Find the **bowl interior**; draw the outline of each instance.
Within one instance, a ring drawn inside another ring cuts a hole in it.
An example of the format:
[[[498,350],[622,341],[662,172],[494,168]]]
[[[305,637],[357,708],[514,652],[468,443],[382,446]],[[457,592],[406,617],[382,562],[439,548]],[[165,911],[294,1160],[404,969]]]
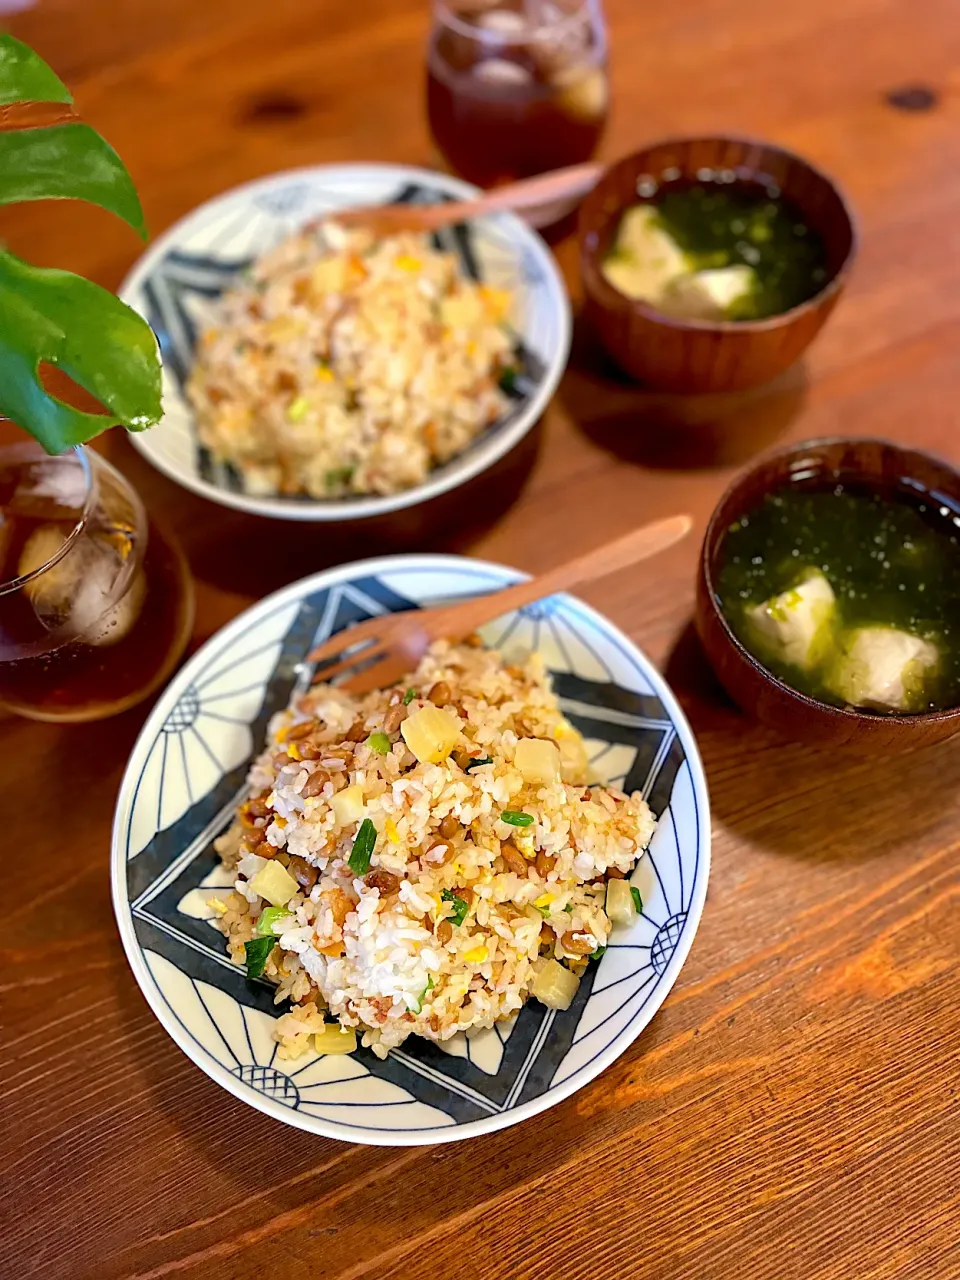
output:
[[[761,502],[765,494],[790,482],[832,482],[838,480],[861,484],[890,499],[905,492],[926,492],[960,514],[960,474],[948,464],[932,456],[882,440],[866,439],[830,439],[807,442],[772,453],[736,479],[720,500],[711,517],[703,543],[701,568],[712,612],[720,622],[728,642],[767,680],[805,708],[815,708],[826,716],[893,725],[914,726],[960,715],[960,707],[907,715],[882,714],[851,707],[838,707],[797,691],[776,676],[737,638],[718,602],[715,581],[729,525]]]
[[[490,624],[486,638],[512,655],[539,649],[550,668],[565,712],[584,733],[597,769],[628,790],[641,789],[661,820],[650,851],[633,875],[644,902],[643,913],[587,972],[571,1009],[557,1014],[531,1000],[512,1022],[440,1047],[413,1037],[383,1061],[363,1048],[350,1056],[278,1059],[270,1030],[280,1012],[266,983],[250,983],[226,957],[224,939],[206,919],[201,888],[228,882],[211,848],[244,793],[247,764],[260,747],[268,719],[310,675],[302,661],[314,642],[369,615],[488,592],[520,576],[499,566],[441,556],[401,556],[344,567],[300,582],[261,602],[208,642],[171,684],[148,721],[130,759],[116,811],[112,859],[114,902],[123,941],[137,980],[164,1026],[187,1054],[232,1094],[284,1121],[325,1135],[364,1142],[405,1144],[447,1141],[502,1127],[542,1110],[580,1087],[616,1058],[647,1023],[671,987],[694,934],[707,887],[710,829],[706,786],[693,737],[671,694],[651,665],[614,626],[572,597],[556,597]]]
[[[747,330],[784,323],[799,311],[817,304],[829,292],[835,289],[852,258],[855,245],[854,225],[846,204],[835,183],[803,159],[783,149],[745,139],[707,137],[665,141],[624,158],[609,168],[581,207],[581,250],[588,266],[591,286],[621,306],[636,308],[651,317],[676,327]],[[776,187],[799,208],[809,226],[820,234],[825,244],[827,277],[818,292],[798,306],[764,320],[708,322],[667,317],[648,304],[627,297],[608,282],[599,267],[613,245],[622,213],[633,204],[655,202],[657,193],[646,194],[648,181],[696,180],[723,171],[734,173],[739,178]]]
[[[155,241],[121,286],[120,296],[150,321],[163,353],[164,419],[158,427],[131,437],[136,447],[168,477],[211,499],[248,512],[299,520],[346,520],[382,514],[434,497],[483,470],[517,443],[544,409],[563,371],[570,343],[570,309],[562,279],[541,238],[513,215],[499,215],[444,230],[433,237],[436,246],[457,255],[465,274],[513,293],[511,320],[517,354],[525,373],[511,393],[511,409],[457,457],[431,473],[426,483],[398,494],[362,496],[327,500],[248,493],[237,470],[216,460],[200,442],[184,388],[192,367],[197,336],[211,321],[217,299],[256,258],[309,221],[342,208],[390,202],[433,203],[475,195],[475,188],[445,175],[394,165],[320,166],[278,174],[231,190],[194,210]]]

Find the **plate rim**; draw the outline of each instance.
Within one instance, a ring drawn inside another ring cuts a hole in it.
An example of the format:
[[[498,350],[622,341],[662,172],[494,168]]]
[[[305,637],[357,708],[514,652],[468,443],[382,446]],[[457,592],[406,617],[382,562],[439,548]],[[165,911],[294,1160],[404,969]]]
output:
[[[549,357],[542,383],[521,412],[501,431],[497,431],[463,463],[464,454],[450,460],[448,474],[435,473],[422,484],[393,494],[360,496],[330,504],[316,500],[292,502],[273,495],[252,495],[223,489],[198,476],[184,473],[149,450],[149,430],[162,429],[164,419],[147,431],[129,433],[133,445],[149,463],[174,483],[204,498],[245,513],[303,523],[323,523],[372,518],[421,504],[452,490],[486,470],[517,445],[541,417],[556,392],[568,363],[572,339],[573,321],[571,300],[560,267],[543,237],[514,213],[500,212],[494,215],[537,259],[548,281],[559,323],[559,340],[555,354]],[[365,174],[431,182],[466,200],[483,193],[480,188],[454,176],[420,166],[363,161],[298,166],[242,182],[211,196],[184,213],[152,241],[127,272],[117,290],[117,296],[141,316],[130,295],[138,289],[170,248],[175,247],[191,220],[225,200],[266,190],[279,182],[328,175],[361,176]]]
[[[470,1121],[415,1131],[371,1130],[328,1120],[285,1107],[255,1090],[241,1092],[242,1083],[208,1054],[200,1056],[153,978],[135,933],[126,886],[126,862],[121,833],[131,805],[135,769],[144,767],[140,755],[149,745],[196,672],[258,616],[348,578],[400,568],[453,571],[467,563],[506,576],[506,582],[527,580],[531,575],[498,562],[467,556],[423,552],[372,557],[325,569],[292,582],[255,602],[212,634],[169,681],[143,724],[132,747],[119,786],[111,829],[110,870],[112,906],[124,952],[137,986],[161,1026],[187,1058],[230,1094],[281,1123],[327,1138],[376,1146],[428,1146],[482,1136],[527,1120],[560,1103],[591,1082],[627,1050],[653,1020],[674,985],[693,944],[705,902],[711,867],[712,830],[707,779],[693,731],[669,684],[643,651],[612,621],[571,593],[555,593],[574,601],[588,617],[610,629],[650,679],[684,747],[695,805],[700,813],[698,854],[704,866],[692,893],[683,930],[654,993],[646,1002],[634,1028],[632,1021],[588,1063],[543,1095],[508,1111]]]

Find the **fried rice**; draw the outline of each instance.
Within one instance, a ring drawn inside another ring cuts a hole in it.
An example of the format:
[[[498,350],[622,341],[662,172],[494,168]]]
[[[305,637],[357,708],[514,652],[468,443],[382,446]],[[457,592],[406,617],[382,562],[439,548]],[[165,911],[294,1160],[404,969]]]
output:
[[[293,1002],[275,1026],[281,1056],[294,1057],[311,1048],[311,1037],[336,1020],[382,1057],[413,1033],[438,1042],[515,1015],[551,962],[578,976],[607,941],[612,927],[604,905],[607,879],[627,877],[654,833],[654,818],[641,796],[588,782],[588,759],[580,733],[563,717],[537,654],[520,667],[505,664],[496,650],[439,642],[399,686],[357,698],[328,685],[318,685],[271,721],[268,747],[249,771],[250,795],[217,847],[226,866],[236,871],[234,890],[215,904],[233,961],[250,965],[250,943],[267,951],[262,975],[277,984],[275,1000]],[[261,894],[267,884],[274,895],[271,905]]]
[[[292,236],[255,263],[244,280],[217,303],[215,323],[201,335],[187,393],[193,405],[200,439],[218,459],[237,468],[248,492],[332,498],[353,494],[389,494],[424,482],[431,469],[461,453],[474,438],[504,414],[510,402],[498,382],[514,367],[512,340],[505,324],[512,300],[506,292],[484,286],[465,276],[455,255],[435,250],[424,235],[402,234],[379,239],[365,229],[347,229],[330,220]]]

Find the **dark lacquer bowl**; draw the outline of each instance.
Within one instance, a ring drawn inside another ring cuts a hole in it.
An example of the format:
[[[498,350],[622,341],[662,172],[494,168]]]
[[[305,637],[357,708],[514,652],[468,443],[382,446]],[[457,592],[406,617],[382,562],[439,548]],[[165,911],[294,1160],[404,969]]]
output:
[[[697,393],[740,390],[763,383],[782,373],[801,356],[837,304],[855,253],[855,229],[845,200],[831,180],[799,157],[777,147],[745,139],[706,137],[662,142],[622,159],[606,171],[581,207],[579,227],[581,270],[585,294],[585,311],[605,349],[625,372],[654,388],[676,392]],[[827,251],[827,282],[813,298],[783,313],[765,320],[712,322],[672,318],[619,292],[602,274],[601,264],[613,244],[622,212],[639,201],[638,181],[646,177],[659,179],[668,169],[692,180],[703,170],[732,170],[744,179],[770,180],[799,207],[808,225],[822,235]]]
[[[761,458],[756,465],[738,477],[722,497],[711,518],[702,547],[697,581],[696,624],[700,639],[718,676],[733,699],[748,713],[790,738],[818,745],[848,745],[872,753],[926,745],[960,733],[960,708],[915,714],[880,714],[833,706],[796,691],[768,671],[739,641],[718,605],[715,582],[724,536],[732,523],[761,501],[764,494],[790,480],[823,476],[825,480],[859,481],[885,495],[919,486],[960,509],[960,472],[937,458],[881,440],[825,439],[794,445]]]

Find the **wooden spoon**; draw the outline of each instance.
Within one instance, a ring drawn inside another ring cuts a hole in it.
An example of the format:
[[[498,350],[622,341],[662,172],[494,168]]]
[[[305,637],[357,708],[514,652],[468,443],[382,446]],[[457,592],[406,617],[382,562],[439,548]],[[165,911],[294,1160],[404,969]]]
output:
[[[411,672],[432,643],[439,639],[462,641],[480,627],[503,614],[553,594],[630,567],[670,547],[688,533],[693,523],[688,515],[678,515],[649,524],[546,572],[538,577],[453,606],[381,615],[367,620],[334,635],[310,653],[307,661],[323,665],[315,675],[315,682],[354,672],[340,687],[358,695],[390,685]]]
[[[429,232],[492,213],[507,211],[519,213],[534,226],[549,225],[570,211],[595,185],[604,169],[600,164],[583,164],[554,171],[502,186],[467,200],[433,204],[401,204],[366,206],[333,212],[328,216],[342,225],[352,227],[368,227],[380,236],[406,231]]]

